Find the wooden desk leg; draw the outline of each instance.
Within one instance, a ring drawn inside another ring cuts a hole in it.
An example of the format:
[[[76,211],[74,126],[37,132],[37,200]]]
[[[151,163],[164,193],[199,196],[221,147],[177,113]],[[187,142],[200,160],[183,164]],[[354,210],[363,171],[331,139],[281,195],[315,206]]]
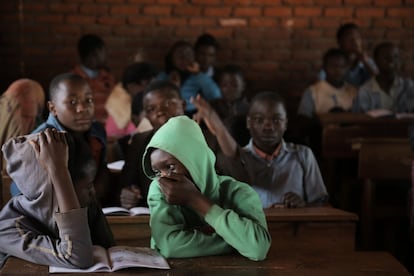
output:
[[[372,243],[372,239],[373,231],[372,231],[374,219],[374,206],[375,189],[375,185],[372,180],[366,178],[363,182],[362,192],[361,221],[361,235],[362,239],[361,241],[363,249],[371,249]]]

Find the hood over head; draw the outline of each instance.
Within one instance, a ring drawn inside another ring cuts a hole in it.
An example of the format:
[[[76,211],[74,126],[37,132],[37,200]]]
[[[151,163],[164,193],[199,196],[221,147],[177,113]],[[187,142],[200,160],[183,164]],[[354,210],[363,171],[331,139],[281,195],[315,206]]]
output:
[[[178,116],[169,119],[162,127],[158,129],[147,146],[143,158],[143,168],[146,175],[152,179],[156,179],[151,166],[150,155],[151,151],[156,148],[167,152],[172,155],[184,165],[190,174],[194,182],[203,194],[207,196],[214,194],[218,187],[219,180],[215,170],[215,163],[216,159],[213,151],[209,148],[201,130],[197,123],[186,116]]]

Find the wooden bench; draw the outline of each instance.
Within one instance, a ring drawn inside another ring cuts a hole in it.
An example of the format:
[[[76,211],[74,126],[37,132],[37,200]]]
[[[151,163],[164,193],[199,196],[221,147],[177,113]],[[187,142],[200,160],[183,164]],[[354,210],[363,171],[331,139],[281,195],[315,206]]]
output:
[[[354,142],[354,148],[358,150],[358,171],[359,177],[362,181],[361,225],[362,243],[365,248],[370,248],[372,244],[372,237],[373,233],[372,229],[373,223],[376,218],[408,218],[408,210],[405,204],[394,206],[381,206],[375,204],[377,181],[386,181],[394,185],[409,185],[411,181],[411,166],[414,156],[408,138],[400,139],[370,138],[372,139],[359,139]],[[409,191],[407,187],[406,199],[401,199],[402,203],[407,200]]]

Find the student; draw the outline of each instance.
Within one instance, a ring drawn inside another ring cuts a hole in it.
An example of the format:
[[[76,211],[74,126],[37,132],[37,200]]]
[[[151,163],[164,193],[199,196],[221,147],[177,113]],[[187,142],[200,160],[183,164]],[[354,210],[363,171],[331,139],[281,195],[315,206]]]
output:
[[[48,102],[49,114],[47,121],[40,125],[37,129],[33,131],[35,133],[43,131],[48,128],[54,128],[60,131],[67,131],[69,135],[68,138],[74,141],[74,147],[84,150],[90,151],[95,161],[97,168],[97,172],[94,181],[95,188],[98,199],[102,205],[106,205],[106,201],[110,200],[109,172],[106,166],[106,134],[104,128],[100,123],[93,121],[94,107],[94,98],[91,90],[86,80],[80,76],[72,73],[67,73],[56,76],[51,82],[49,90],[50,101]],[[20,193],[12,183],[12,196]]]
[[[105,104],[108,97],[115,84],[113,75],[110,73],[106,63],[106,54],[104,41],[99,36],[92,34],[86,34],[81,37],[78,42],[78,52],[80,59],[80,64],[75,67],[72,72],[81,76],[87,80],[92,90],[95,101],[95,119],[104,124],[107,117],[107,113],[105,109]]]
[[[196,60],[200,66],[200,71],[204,73],[209,77],[214,78],[215,74],[215,69],[214,67],[216,59],[216,55],[218,48],[219,50],[219,45],[215,37],[208,33],[204,33],[198,37],[194,45],[195,57]]]
[[[345,79],[348,83],[357,87],[358,87],[367,81],[371,76],[376,75],[378,70],[375,64],[369,56],[364,52],[362,42],[362,37],[359,26],[354,23],[345,23],[339,27],[336,35],[338,46],[342,49],[347,53],[348,59],[350,66],[348,69]],[[319,77],[323,81],[326,77],[326,72],[322,70]]]
[[[330,49],[324,54],[323,61],[323,68],[326,74],[326,79],[318,81],[307,89],[302,96],[302,97],[298,110],[298,114],[310,118],[315,118],[317,114],[326,113],[335,110],[350,111],[352,108],[353,101],[357,93],[357,89],[345,81],[345,76],[348,69],[348,61],[346,53],[341,49]]]
[[[195,112],[195,107],[191,104],[190,99],[200,93],[208,101],[222,97],[221,96],[220,90],[214,81],[204,73],[200,72],[199,64],[194,60],[194,51],[192,47],[188,42],[182,41],[177,41],[168,52],[165,61],[165,71],[158,74],[158,79],[163,80],[169,80],[176,84],[180,89],[181,97],[186,101],[186,114],[191,115]]]
[[[401,64],[399,48],[394,44],[389,42],[385,42],[378,45],[375,49],[374,54],[374,58],[379,70],[378,75],[372,78],[359,89],[357,98],[354,107],[354,111],[361,112],[368,112],[372,114],[384,114],[408,112],[414,112],[413,106],[414,96],[414,84],[412,80],[403,78],[400,75],[400,68]]]
[[[62,132],[50,128],[39,133],[12,139],[4,145],[3,152],[8,164],[8,172],[15,181],[22,194],[12,198],[3,208],[0,213],[0,264],[2,265],[8,256],[14,256],[37,264],[58,266],[72,268],[87,268],[94,264],[92,245],[100,245],[106,248],[114,245],[112,234],[99,205],[96,201],[92,183],[94,175],[94,163],[87,151],[75,151],[67,137],[68,133]]]
[[[120,204],[125,208],[130,208],[139,205],[146,205],[146,201],[149,185],[151,181],[146,177],[142,169],[140,157],[144,154],[145,148],[156,131],[167,121],[172,117],[183,115],[185,103],[181,98],[179,92],[179,88],[174,84],[168,81],[162,81],[158,80],[149,84],[143,94],[143,104],[144,114],[154,128],[154,129],[141,133],[137,133],[130,138],[126,138],[128,141],[125,150],[125,164],[122,170],[120,180],[123,186],[120,196]]]
[[[110,95],[105,105],[108,115],[105,126],[108,137],[121,137],[133,133],[140,122],[141,118],[132,118],[132,107],[133,99],[137,97],[136,103],[141,102],[141,110],[142,108],[142,95],[145,88],[156,76],[157,72],[154,66],[148,63],[142,62],[134,63],[130,65],[124,70],[121,83],[115,86]]]
[[[29,79],[20,79],[13,82],[8,88],[0,97],[0,147],[10,138],[28,134],[42,121],[42,118],[45,101],[45,95],[42,86],[36,81]],[[7,174],[5,171],[5,165],[3,162],[2,154],[0,152],[0,188],[2,180],[1,176]]]
[[[233,64],[228,64],[219,70],[217,78],[217,82],[221,91],[223,98],[213,100],[209,103],[216,111],[236,141],[241,145],[246,145],[249,139],[251,139],[245,124],[247,112],[248,112],[249,104],[244,94],[245,90],[245,81],[241,67]]]
[[[157,249],[164,257],[181,258],[223,254],[236,251],[248,258],[254,260],[264,260],[271,244],[271,239],[267,229],[266,219],[258,196],[247,184],[237,181],[231,177],[217,175],[215,169],[215,156],[205,141],[202,131],[194,121],[185,116],[179,116],[170,119],[156,132],[147,146],[143,159],[144,171],[148,177],[152,179],[148,196],[148,205],[150,209],[151,247]]]
[[[199,97],[192,100],[199,111],[196,115],[196,121],[204,120],[209,127],[211,132],[215,134],[224,154],[218,156],[218,167],[222,173],[230,175],[241,181],[248,183],[254,188],[259,195],[264,208],[284,206],[288,208],[302,207],[322,204],[327,202],[328,196],[318,165],[310,148],[300,145],[285,142],[283,138],[287,125],[287,118],[285,105],[280,95],[274,92],[263,92],[256,95],[252,100],[247,119],[247,126],[252,137],[249,143],[245,147],[240,148],[222,124],[218,117],[211,109],[205,100]]]

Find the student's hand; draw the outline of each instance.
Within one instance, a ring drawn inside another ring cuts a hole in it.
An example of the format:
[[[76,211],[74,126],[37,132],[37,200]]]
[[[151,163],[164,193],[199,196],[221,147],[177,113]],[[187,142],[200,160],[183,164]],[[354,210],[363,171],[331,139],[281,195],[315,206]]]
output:
[[[304,207],[306,206],[306,202],[298,195],[297,194],[292,192],[289,192],[285,194],[283,198],[283,203],[285,207],[290,208],[299,208]]]
[[[198,63],[194,61],[193,63],[188,65],[187,68],[188,71],[193,74],[198,74],[200,71],[200,67]]]
[[[172,172],[167,176],[159,177],[158,182],[159,180],[161,190],[164,195],[166,200],[169,204],[182,205],[188,205],[192,198],[202,193],[198,190],[193,182],[184,175]]]
[[[121,206],[125,208],[129,209],[136,206],[142,199],[142,197],[141,192],[139,188],[135,186],[131,186],[131,187],[124,188],[121,190],[120,199]]]
[[[32,141],[28,141],[35,151],[36,157],[41,165],[49,172],[55,172],[55,171],[67,168],[68,164],[68,147],[66,139],[66,132],[61,132],[54,129],[49,129],[49,128],[39,134],[39,141],[30,140]]]
[[[212,121],[215,112],[208,102],[204,99],[198,94],[195,98],[193,97],[190,98],[190,102],[197,108],[197,112],[193,115],[193,120],[194,120],[199,124],[203,121],[204,121],[211,133],[215,136],[216,132],[214,124]]]

